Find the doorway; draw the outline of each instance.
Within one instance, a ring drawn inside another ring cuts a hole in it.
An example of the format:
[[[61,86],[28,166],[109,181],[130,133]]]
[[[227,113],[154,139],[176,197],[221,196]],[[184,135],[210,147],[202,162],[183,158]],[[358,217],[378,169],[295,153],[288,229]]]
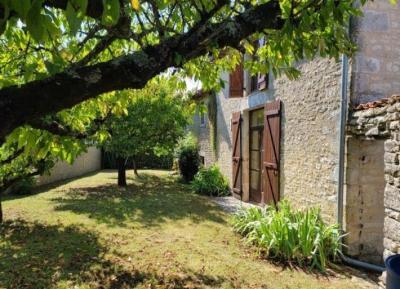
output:
[[[249,168],[250,174],[250,180],[249,197],[250,201],[258,203],[262,203],[262,163],[263,149],[264,113],[264,109],[259,109],[250,111],[250,123],[249,121],[250,128],[249,132],[250,141],[249,139],[250,144],[249,148],[250,162]]]

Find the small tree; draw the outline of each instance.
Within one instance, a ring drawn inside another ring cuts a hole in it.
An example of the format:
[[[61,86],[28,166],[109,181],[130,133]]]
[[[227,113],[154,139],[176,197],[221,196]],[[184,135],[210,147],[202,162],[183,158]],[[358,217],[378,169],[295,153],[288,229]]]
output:
[[[175,153],[175,157],[178,162],[179,171],[183,181],[188,182],[192,181],[197,172],[199,171],[200,163],[199,147],[197,139],[192,133],[188,133],[184,138],[182,138],[179,142],[176,148]]]
[[[126,186],[126,165],[128,158],[132,158],[134,164],[136,156],[153,153],[159,156],[164,155],[171,154],[177,141],[183,134],[189,119],[189,110],[185,108],[183,95],[176,92],[176,82],[170,79],[164,78],[157,78],[142,90],[128,91],[124,93],[131,93],[131,101],[127,108],[126,115],[117,117],[112,117],[105,123],[111,137],[104,144],[105,151],[113,153],[117,157],[118,175],[118,186]]]

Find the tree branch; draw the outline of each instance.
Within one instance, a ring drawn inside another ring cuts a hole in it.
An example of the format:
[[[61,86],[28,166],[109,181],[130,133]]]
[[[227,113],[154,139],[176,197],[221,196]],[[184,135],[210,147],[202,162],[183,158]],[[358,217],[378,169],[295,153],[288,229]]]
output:
[[[140,51],[105,62],[79,68],[67,70],[44,79],[35,81],[19,86],[11,86],[0,90],[0,142],[15,128],[24,124],[29,124],[44,116],[73,106],[83,101],[97,96],[102,93],[129,88],[142,89],[149,80],[171,66],[179,67],[184,63],[175,63],[176,55],[181,55],[185,62],[205,54],[213,48],[217,47],[222,48],[227,46],[238,47],[241,40],[256,32],[266,29],[282,29],[283,23],[280,17],[281,12],[278,1],[274,0],[267,3],[252,7],[237,16],[219,23],[213,23],[209,21],[200,27],[196,28],[195,33],[191,30],[184,34],[171,37],[162,41],[157,45],[148,47]],[[61,0],[52,2],[66,2]]]

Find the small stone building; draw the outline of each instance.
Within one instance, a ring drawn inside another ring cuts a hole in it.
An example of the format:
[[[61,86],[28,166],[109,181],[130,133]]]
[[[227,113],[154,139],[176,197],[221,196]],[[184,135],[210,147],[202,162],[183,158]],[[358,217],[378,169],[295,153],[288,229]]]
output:
[[[386,0],[377,0],[367,4],[364,9],[364,17],[353,20],[350,31],[359,48],[358,52],[349,62],[323,58],[319,58],[296,65],[303,75],[293,82],[284,77],[275,79],[272,75],[260,75],[253,77],[240,66],[230,74],[226,73],[221,76],[226,83],[225,89],[202,99],[209,106],[208,114],[199,113],[195,117],[192,129],[198,137],[205,166],[216,163],[230,181],[234,196],[246,202],[265,203],[276,203],[283,198],[288,199],[297,207],[319,206],[324,218],[330,222],[337,222],[337,200],[338,196],[341,123],[341,105],[345,94],[349,101],[345,104],[347,121],[345,152],[344,214],[343,221],[347,236],[348,254],[369,262],[383,263],[382,256],[398,252],[400,248],[400,181],[399,162],[400,126],[397,122],[400,114],[398,99],[380,100],[386,96],[400,93],[400,8],[391,4]]]

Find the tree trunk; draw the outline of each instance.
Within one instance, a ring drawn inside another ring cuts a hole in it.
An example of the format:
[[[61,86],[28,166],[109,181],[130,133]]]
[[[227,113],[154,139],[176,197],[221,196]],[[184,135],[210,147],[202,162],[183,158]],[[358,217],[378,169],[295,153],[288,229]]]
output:
[[[2,196],[0,191],[0,224],[4,223],[3,222],[3,217],[2,202]]]
[[[118,170],[118,186],[124,187],[127,186],[126,177],[126,165],[125,158],[119,157],[117,158]]]
[[[136,177],[140,177],[138,173],[137,167],[135,159],[132,160],[133,165],[134,173]]]

